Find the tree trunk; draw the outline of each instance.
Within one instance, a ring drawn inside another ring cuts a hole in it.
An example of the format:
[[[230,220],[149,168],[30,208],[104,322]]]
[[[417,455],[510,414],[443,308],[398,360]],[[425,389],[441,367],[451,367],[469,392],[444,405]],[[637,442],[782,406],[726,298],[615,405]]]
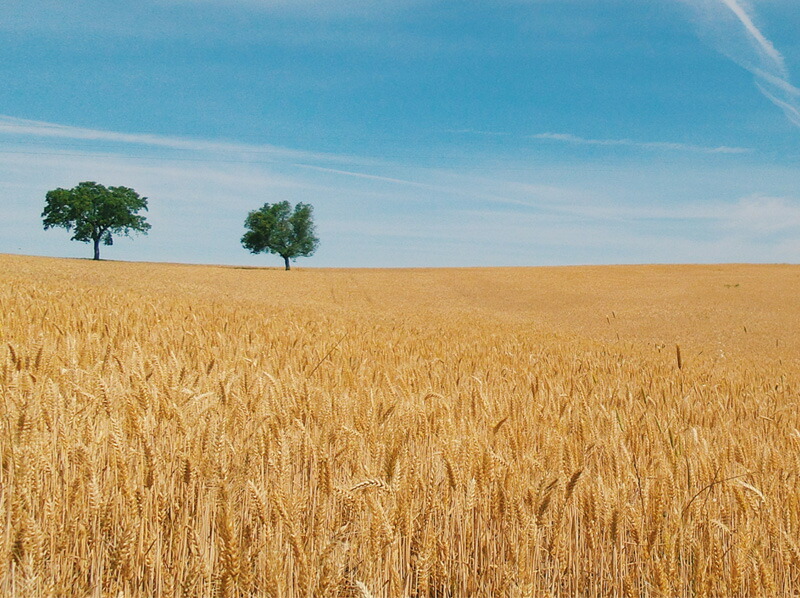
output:
[[[93,240],[94,244],[94,255],[93,260],[99,260],[100,258],[100,238],[98,237]]]
[[[285,264],[285,270],[288,271],[291,269],[290,266],[289,256],[281,256],[284,258]]]

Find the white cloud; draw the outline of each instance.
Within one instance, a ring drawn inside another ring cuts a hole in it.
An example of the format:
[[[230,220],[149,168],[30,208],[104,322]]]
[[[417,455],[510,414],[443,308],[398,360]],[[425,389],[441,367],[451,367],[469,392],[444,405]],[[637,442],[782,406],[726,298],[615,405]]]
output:
[[[94,142],[99,141],[131,145],[147,146],[167,149],[205,152],[259,155],[263,157],[275,157],[295,159],[310,159],[342,162],[346,157],[328,154],[299,151],[270,145],[254,145],[164,136],[150,134],[117,132],[70,126],[40,121],[26,120],[0,114],[0,135],[28,138],[40,138],[63,139]]]
[[[163,6],[200,4],[217,5],[232,8],[242,8],[285,16],[292,15],[317,18],[346,18],[381,17],[410,8],[416,5],[429,2],[431,0],[384,0],[380,2],[373,0],[351,0],[344,2],[337,0],[157,0]]]
[[[750,148],[722,146],[705,146],[675,142],[651,141],[638,141],[630,139],[600,139],[586,138],[568,133],[562,133],[546,132],[529,135],[512,135],[511,133],[503,132],[469,129],[452,129],[444,132],[459,135],[477,135],[489,137],[512,137],[526,139],[563,142],[578,145],[585,145],[615,147],[628,147],[648,150],[686,152],[714,154],[741,154],[753,152]]]
[[[424,190],[435,196],[455,195],[470,199],[515,205],[527,205],[524,201],[494,193],[491,189],[480,190],[472,184],[466,183],[463,176],[443,171],[423,171],[411,169],[413,176],[406,178],[377,173],[373,171],[410,170],[404,166],[368,158],[303,151],[269,145],[254,145],[145,134],[98,130],[23,119],[0,115],[0,143],[3,136],[29,141],[36,140],[70,140],[85,143],[80,150],[72,151],[34,146],[13,151],[0,149],[0,153],[33,156],[53,155],[65,163],[78,162],[92,166],[99,163],[138,160],[175,164],[191,161],[206,162],[217,167],[201,166],[197,171],[202,172],[201,179],[218,172],[220,165],[234,164],[293,171],[296,180],[309,180],[308,176],[297,176],[296,171],[314,172],[333,178],[349,178],[382,185],[382,191],[389,187],[406,187]],[[178,155],[159,153],[141,155],[131,154],[131,147],[155,150],[177,150],[191,153]],[[97,142],[106,142],[116,145],[113,150],[92,151]],[[370,172],[353,170],[354,166],[374,170]]]
[[[753,151],[747,148],[720,146],[713,147],[671,142],[645,142],[628,139],[597,139],[585,138],[571,134],[546,132],[528,136],[533,139],[558,141],[581,145],[610,146],[618,146],[654,150],[678,151],[717,154],[741,154]]]
[[[741,199],[722,213],[721,218],[723,225],[727,228],[736,230],[748,235],[769,236],[788,233],[800,233],[800,201],[788,198],[756,195]]]

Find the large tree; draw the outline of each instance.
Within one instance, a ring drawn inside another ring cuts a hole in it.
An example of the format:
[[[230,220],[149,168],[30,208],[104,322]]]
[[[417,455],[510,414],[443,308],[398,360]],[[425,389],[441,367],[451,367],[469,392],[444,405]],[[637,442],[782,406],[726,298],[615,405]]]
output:
[[[299,202],[293,209],[288,200],[274,204],[265,203],[260,209],[249,212],[244,224],[247,231],[241,239],[242,245],[253,253],[269,252],[283,257],[286,270],[290,270],[290,259],[311,256],[318,247],[319,240],[315,235],[315,229],[313,219],[313,206]]]
[[[113,245],[113,235],[121,235],[131,236],[132,232],[146,233],[151,227],[138,212],[147,210],[147,198],[139,196],[134,190],[126,187],[107,187],[94,182],[82,182],[71,189],[57,188],[46,193],[46,204],[42,216],[45,230],[55,227],[62,227],[73,233],[72,240],[84,242],[92,242],[94,247],[94,260],[100,260],[100,244]]]

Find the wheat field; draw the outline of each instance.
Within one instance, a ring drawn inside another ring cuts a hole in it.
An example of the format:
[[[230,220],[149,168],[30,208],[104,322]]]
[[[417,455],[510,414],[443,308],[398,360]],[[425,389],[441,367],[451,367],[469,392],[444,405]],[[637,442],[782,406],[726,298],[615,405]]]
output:
[[[0,594],[7,596],[211,597],[714,596],[789,596],[800,592],[800,266],[758,265],[416,270],[281,270],[32,258],[0,255]]]

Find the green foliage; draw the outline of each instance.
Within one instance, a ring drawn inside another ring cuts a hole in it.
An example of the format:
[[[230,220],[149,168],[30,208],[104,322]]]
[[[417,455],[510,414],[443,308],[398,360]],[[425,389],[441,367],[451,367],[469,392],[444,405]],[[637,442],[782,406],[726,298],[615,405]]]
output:
[[[56,227],[62,227],[73,233],[72,240],[94,243],[94,259],[99,260],[99,246],[101,242],[106,245],[113,245],[113,235],[123,235],[130,236],[132,232],[146,233],[151,227],[138,212],[142,210],[147,211],[147,198],[139,196],[134,190],[126,187],[106,187],[94,182],[82,182],[70,190],[59,188],[46,193],[46,204],[42,216],[45,230]]]
[[[310,204],[298,203],[293,209],[288,200],[273,204],[266,203],[260,209],[249,212],[244,224],[247,231],[241,239],[242,245],[253,253],[269,252],[283,257],[286,269],[290,270],[289,259],[311,256],[318,247],[319,240],[315,235],[315,229],[313,221],[313,208]]]

